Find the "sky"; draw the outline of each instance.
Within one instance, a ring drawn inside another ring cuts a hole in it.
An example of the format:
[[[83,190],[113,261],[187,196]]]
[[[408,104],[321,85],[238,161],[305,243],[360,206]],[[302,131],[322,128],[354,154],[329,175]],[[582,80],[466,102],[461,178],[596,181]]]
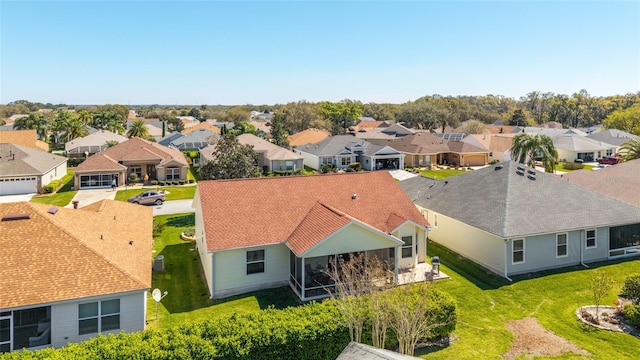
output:
[[[314,102],[348,99],[380,103],[404,103],[426,95],[501,95],[517,99],[534,90],[569,95],[585,88],[593,97],[640,92],[640,1],[350,1],[123,1],[0,1],[0,104],[18,100],[56,104],[199,105],[281,104],[303,100]]]

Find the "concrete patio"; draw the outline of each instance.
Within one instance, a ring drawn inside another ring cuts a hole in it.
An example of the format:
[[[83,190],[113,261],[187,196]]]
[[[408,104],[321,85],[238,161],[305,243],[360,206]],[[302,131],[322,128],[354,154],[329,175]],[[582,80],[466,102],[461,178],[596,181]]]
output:
[[[410,271],[400,272],[398,274],[398,284],[401,285],[419,282],[422,282],[426,280],[432,281],[433,280],[438,280],[447,279],[450,277],[441,271],[437,273],[432,273],[432,265],[428,263],[421,263],[416,266]]]

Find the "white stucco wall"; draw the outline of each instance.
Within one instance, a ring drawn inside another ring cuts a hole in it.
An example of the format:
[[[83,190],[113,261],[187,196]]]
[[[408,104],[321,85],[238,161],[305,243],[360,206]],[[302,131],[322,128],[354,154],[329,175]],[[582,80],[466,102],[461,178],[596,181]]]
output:
[[[193,205],[195,209],[195,226],[196,246],[198,250],[200,260],[210,295],[213,293],[212,282],[212,256],[208,251],[206,233],[204,229],[203,213],[199,193],[199,187],[198,187],[194,196],[194,200]]]
[[[319,157],[315,155],[305,152],[297,150],[294,150],[295,153],[299,155],[303,158],[303,164],[313,169],[318,170],[320,169]]]
[[[402,258],[401,250],[397,250],[400,252],[397,254],[398,262],[398,266],[401,268],[405,268],[412,267],[419,263],[425,262],[427,249],[426,248],[426,233],[424,230],[417,227],[411,223],[406,223],[392,233],[392,235],[401,240],[405,236],[412,236],[413,240],[413,258]]]

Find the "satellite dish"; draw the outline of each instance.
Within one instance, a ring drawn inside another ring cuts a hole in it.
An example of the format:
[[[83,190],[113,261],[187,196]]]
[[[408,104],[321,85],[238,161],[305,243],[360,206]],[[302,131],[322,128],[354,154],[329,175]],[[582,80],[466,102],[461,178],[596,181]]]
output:
[[[160,289],[156,288],[157,289],[154,289],[152,293],[152,297],[154,300],[154,301],[158,302],[160,301],[162,297],[162,293],[161,293]]]

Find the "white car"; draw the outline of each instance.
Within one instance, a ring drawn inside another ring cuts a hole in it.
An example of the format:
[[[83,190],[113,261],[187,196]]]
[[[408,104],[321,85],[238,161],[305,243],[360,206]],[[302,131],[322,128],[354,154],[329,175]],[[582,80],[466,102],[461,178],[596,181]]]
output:
[[[591,169],[593,170],[591,171],[596,171],[604,168],[612,166],[613,165],[605,164],[599,164]]]

